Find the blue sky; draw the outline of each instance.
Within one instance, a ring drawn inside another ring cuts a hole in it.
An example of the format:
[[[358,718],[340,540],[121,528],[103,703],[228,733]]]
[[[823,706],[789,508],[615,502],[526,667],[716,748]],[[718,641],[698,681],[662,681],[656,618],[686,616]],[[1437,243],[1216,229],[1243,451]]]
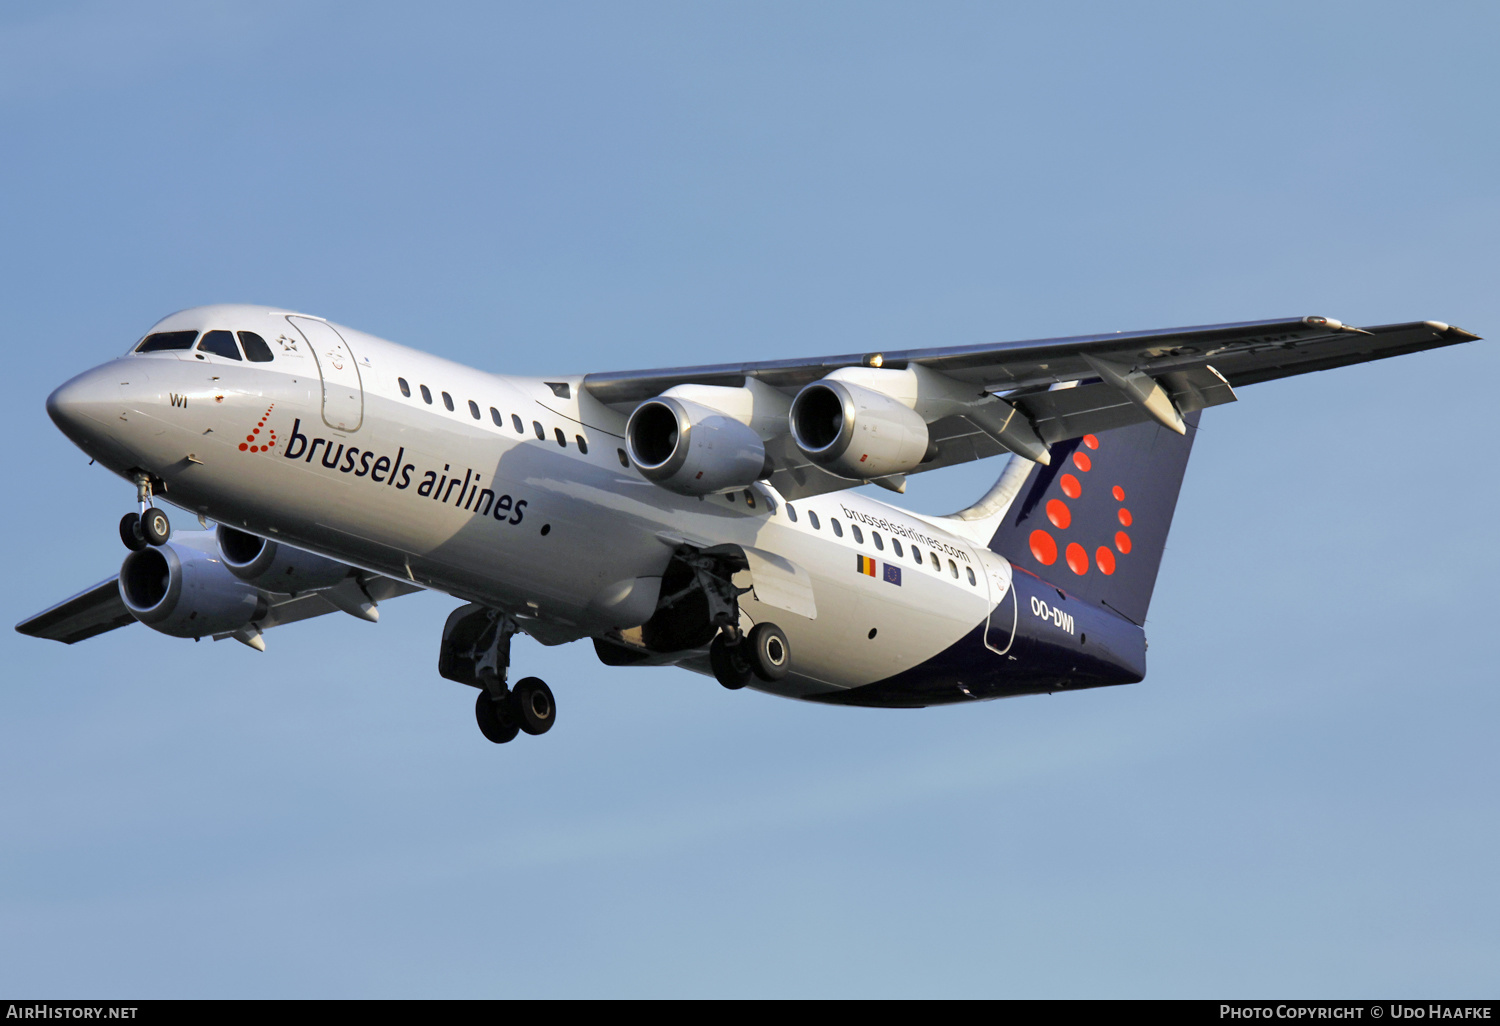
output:
[[[682,672],[603,668],[587,646],[516,645],[517,669],[547,678],[561,702],[556,731],[498,749],[477,735],[470,691],[436,677],[436,640],[452,601],[425,595],[386,604],[379,626],[333,616],[270,633],[268,651],[176,641],[135,626],[71,648],[5,633],[0,651],[0,993],[49,996],[1493,996],[1500,955],[1492,583],[1497,574],[1491,342],[1249,388],[1204,418],[1151,612],[1149,677],[1128,688],[920,711],[831,709],[738,692]],[[0,303],[8,320],[6,580],[2,601],[11,624],[114,571],[130,486],[93,467],[46,420],[43,398],[68,376],[121,352],[166,312],[212,301],[297,307],[483,368],[520,373],[575,372],[964,343],[1313,314],[1364,324],[1432,318],[1497,335],[1496,9],[1477,4],[608,4],[490,5],[45,3],[0,11]],[[980,464],[913,481],[910,506],[942,513],[972,501],[1000,469]]]

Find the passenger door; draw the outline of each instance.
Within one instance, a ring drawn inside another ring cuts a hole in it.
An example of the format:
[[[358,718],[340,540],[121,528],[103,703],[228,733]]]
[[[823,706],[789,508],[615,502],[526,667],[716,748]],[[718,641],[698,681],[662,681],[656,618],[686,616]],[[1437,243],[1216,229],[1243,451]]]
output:
[[[325,321],[288,314],[288,320],[307,341],[319,369],[323,391],[322,414],[325,424],[337,431],[353,433],[361,427],[363,414],[363,394],[360,373],[349,345],[335,329]]]

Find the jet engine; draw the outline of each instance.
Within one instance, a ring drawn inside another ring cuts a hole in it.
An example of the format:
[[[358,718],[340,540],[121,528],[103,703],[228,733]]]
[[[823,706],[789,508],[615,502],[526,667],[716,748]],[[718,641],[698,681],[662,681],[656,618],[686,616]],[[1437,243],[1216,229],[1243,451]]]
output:
[[[233,575],[218,556],[175,541],[131,553],[124,561],[119,576],[119,591],[126,607],[136,619],[155,630],[171,636],[196,638],[237,630],[265,616],[269,606],[257,588]]]
[[[785,397],[770,387],[753,381],[743,388],[695,385],[677,386],[637,407],[627,423],[626,436],[629,457],[640,473],[660,486],[685,495],[704,495],[746,486],[766,475],[765,440],[783,429],[787,405]]]
[[[908,472],[935,455],[925,419],[911,405],[875,389],[830,375],[803,387],[791,404],[790,427],[796,445],[811,461],[841,477],[866,480]]]
[[[223,557],[223,564],[236,578],[273,592],[293,594],[329,588],[341,582],[350,574],[351,568],[346,564],[281,543],[267,540],[221,524],[216,533],[218,548]]]

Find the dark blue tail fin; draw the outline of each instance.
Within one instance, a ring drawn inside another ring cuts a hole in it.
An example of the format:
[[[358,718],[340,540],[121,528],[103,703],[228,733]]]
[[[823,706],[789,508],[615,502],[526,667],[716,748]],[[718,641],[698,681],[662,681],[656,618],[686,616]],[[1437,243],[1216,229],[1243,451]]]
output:
[[[1051,466],[1035,466],[988,545],[994,552],[1079,598],[1108,607],[1140,626],[1144,622],[1199,418],[1197,412],[1184,417],[1188,431],[1184,437],[1153,422],[1088,435],[1051,446]]]

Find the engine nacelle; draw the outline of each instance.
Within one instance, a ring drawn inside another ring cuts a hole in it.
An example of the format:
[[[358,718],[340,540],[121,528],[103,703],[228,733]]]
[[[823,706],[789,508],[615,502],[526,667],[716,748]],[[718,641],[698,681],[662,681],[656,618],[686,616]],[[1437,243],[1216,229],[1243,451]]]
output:
[[[299,594],[303,592],[329,588],[341,582],[351,573],[351,566],[282,543],[266,540],[222,524],[217,527],[217,542],[225,567],[237,578],[276,593]]]
[[[644,477],[665,488],[685,495],[704,495],[746,486],[763,476],[767,456],[762,438],[752,427],[719,410],[694,401],[666,394],[638,405],[627,423],[626,436],[629,458]]]
[[[909,472],[931,456],[928,426],[922,415],[900,400],[875,390],[830,376],[806,385],[792,402],[789,420],[791,431],[798,447],[812,462],[841,477],[865,480]]]
[[[171,542],[131,553],[123,563],[119,577],[119,592],[129,612],[142,623],[169,636],[197,638],[237,630],[266,615],[268,605],[257,588],[231,574],[219,557],[187,545]]]

